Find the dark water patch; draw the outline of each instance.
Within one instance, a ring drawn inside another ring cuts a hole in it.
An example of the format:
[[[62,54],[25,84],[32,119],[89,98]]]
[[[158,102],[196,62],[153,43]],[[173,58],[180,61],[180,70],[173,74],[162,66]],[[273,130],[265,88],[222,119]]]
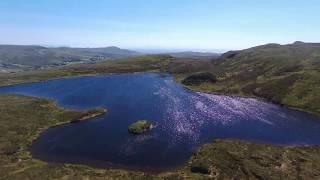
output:
[[[32,147],[32,153],[34,157],[48,161],[86,164],[101,167],[122,167],[147,171],[161,171],[171,169],[181,165],[189,159],[192,151],[204,143],[210,142],[216,138],[227,138],[248,140],[262,143],[292,145],[311,145],[320,144],[320,119],[316,116],[293,110],[269,103],[250,98],[233,97],[191,92],[175,82],[172,77],[165,74],[143,73],[141,74],[133,74],[81,77],[18,85],[0,88],[0,93],[13,93],[32,96],[51,98],[64,107],[76,109],[85,109],[97,107],[106,107],[110,111],[105,115],[98,117],[93,120],[51,128],[44,132],[35,142]],[[147,119],[155,122],[157,127],[142,135],[133,135],[128,132],[128,125],[142,119]]]

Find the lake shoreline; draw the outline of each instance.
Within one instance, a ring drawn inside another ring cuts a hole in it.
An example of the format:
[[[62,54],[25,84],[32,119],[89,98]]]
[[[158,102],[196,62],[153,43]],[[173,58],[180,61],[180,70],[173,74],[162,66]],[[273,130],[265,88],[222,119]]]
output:
[[[202,90],[195,88],[194,87],[185,85],[179,80],[177,78],[174,74],[167,72],[163,72],[152,70],[148,71],[127,72],[121,73],[123,72],[115,73],[101,73],[83,74],[67,76],[64,76],[46,79],[42,80],[38,80],[15,83],[9,84],[0,84],[0,88],[3,87],[8,87],[22,84],[33,83],[38,83],[56,80],[63,79],[68,79],[85,77],[102,76],[122,75],[129,74],[137,74],[150,73],[163,74],[167,74],[171,76],[177,83],[194,92],[198,92],[216,95],[222,95],[230,97],[231,97],[254,98],[258,100],[262,100],[262,101],[278,105],[282,107],[284,107],[295,110],[300,111],[320,117],[320,113],[310,110],[297,107],[288,104],[284,104],[267,98],[253,95],[245,95],[238,93],[215,92],[214,91]]]
[[[136,171],[132,169],[120,169],[116,167],[104,168],[97,168],[93,166],[81,165],[81,163],[75,164],[70,165],[70,163],[61,163],[61,166],[80,167],[80,166],[84,168],[92,169],[92,171],[99,171],[108,172],[110,171],[115,172],[139,174],[143,176],[155,176],[159,177],[178,176],[182,176],[186,175],[190,177],[195,177],[199,176],[203,177],[211,177],[213,174],[201,174],[193,173],[189,174],[190,169],[194,166],[194,163],[197,164],[197,158],[202,158],[198,154],[200,153],[196,153],[196,156],[192,155],[186,163],[175,169],[171,171],[171,170],[158,173],[149,172],[143,171]],[[206,148],[208,147],[211,148],[211,146],[219,148],[226,148],[227,151],[233,148],[231,146],[240,147],[244,144],[249,147],[260,146],[266,148],[276,148],[275,153],[279,151],[280,153],[284,148],[284,150],[288,148],[299,151],[303,152],[305,148],[317,150],[320,149],[318,145],[287,145],[281,146],[263,143],[259,143],[241,140],[233,139],[215,139],[213,143],[204,144],[198,147],[196,152],[203,151],[205,152],[204,156],[207,156]],[[54,124],[47,126],[47,128],[41,128],[42,132],[56,125],[64,125],[70,123],[71,119],[69,122]],[[83,120],[89,120],[93,118],[93,117],[87,115],[83,115]],[[68,110],[67,108],[63,108],[59,107],[56,103],[50,102],[55,106],[60,109]],[[41,162],[43,163],[54,164],[46,161]],[[210,164],[213,162],[204,162],[209,163],[209,167],[214,166]],[[35,139],[41,135],[40,131]],[[229,96],[232,97],[243,97],[241,96]],[[222,143],[214,144],[216,142],[224,142]],[[189,89],[190,91],[197,92],[191,89]],[[44,98],[35,98],[40,100]],[[95,116],[99,114],[97,114],[91,114]],[[37,159],[32,159],[33,160],[39,161]],[[233,162],[228,160],[227,162]],[[211,170],[207,171],[211,173]],[[251,96],[247,98],[252,98]],[[227,145],[224,143],[226,141]],[[211,156],[215,157],[216,156],[210,155]],[[251,160],[248,156],[247,158]]]
[[[234,93],[216,92],[212,91],[204,90],[197,89],[191,86],[185,85],[180,81],[172,75],[174,80],[178,83],[180,84],[187,89],[192,91],[195,92],[210,94],[215,95],[219,95],[231,97],[246,98],[251,98],[262,101],[267,103],[271,103],[279,106],[294,110],[303,112],[320,117],[320,113],[312,111],[306,109],[300,108],[286,104],[281,103],[267,98],[253,95],[245,95],[238,93]]]

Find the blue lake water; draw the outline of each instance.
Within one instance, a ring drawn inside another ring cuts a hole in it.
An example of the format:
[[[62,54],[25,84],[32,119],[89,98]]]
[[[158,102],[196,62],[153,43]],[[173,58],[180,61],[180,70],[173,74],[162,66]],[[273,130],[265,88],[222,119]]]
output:
[[[80,123],[68,124],[48,129],[35,141],[31,149],[34,157],[48,161],[57,162],[78,163],[101,167],[120,167],[148,171],[159,171],[171,169],[184,164],[190,157],[193,151],[202,144],[210,142],[216,138],[228,138],[248,140],[262,143],[294,145],[307,145],[320,144],[320,121],[319,117],[302,112],[293,110],[256,99],[205,94],[191,91],[176,83],[171,76],[165,74],[147,73],[129,74],[102,76],[93,76],[54,80],[44,82],[24,84],[0,88],[0,93],[12,93],[54,99],[60,106],[75,109],[86,109],[98,107],[104,107],[109,110],[108,114]],[[147,119],[156,123],[156,128],[150,132],[139,136],[128,134],[127,126],[140,119]]]

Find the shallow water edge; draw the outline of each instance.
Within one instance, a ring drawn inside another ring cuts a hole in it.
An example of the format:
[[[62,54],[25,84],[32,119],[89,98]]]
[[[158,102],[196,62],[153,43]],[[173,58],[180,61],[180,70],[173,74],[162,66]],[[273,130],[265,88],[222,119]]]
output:
[[[228,97],[227,95],[226,97]],[[249,99],[251,99],[250,97]]]

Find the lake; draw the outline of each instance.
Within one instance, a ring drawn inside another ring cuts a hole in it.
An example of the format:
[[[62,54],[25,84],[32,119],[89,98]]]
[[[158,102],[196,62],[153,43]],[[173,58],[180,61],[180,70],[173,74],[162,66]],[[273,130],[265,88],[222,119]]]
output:
[[[63,107],[80,110],[98,107],[104,107],[109,110],[107,114],[79,123],[68,124],[48,129],[35,141],[31,148],[33,157],[46,161],[84,164],[99,167],[117,167],[138,170],[159,172],[172,169],[180,166],[187,162],[193,151],[202,144],[210,142],[217,138],[228,138],[246,140],[262,143],[285,145],[311,145],[320,144],[320,120],[317,116],[283,107],[270,103],[252,98],[235,97],[194,92],[185,88],[174,81],[173,77],[167,74],[147,73],[133,74],[90,76],[53,80],[43,82],[15,85],[0,88],[0,93],[11,93],[39,97],[50,98]],[[152,131],[142,135],[133,135],[128,132],[128,125],[142,119],[152,120],[156,126]]]

